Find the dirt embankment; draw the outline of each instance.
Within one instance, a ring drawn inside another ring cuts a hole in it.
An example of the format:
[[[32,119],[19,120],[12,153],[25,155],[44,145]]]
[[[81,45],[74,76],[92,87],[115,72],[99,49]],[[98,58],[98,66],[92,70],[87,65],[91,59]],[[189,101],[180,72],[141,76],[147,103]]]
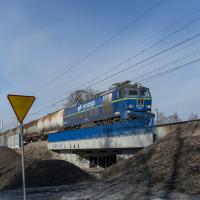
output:
[[[21,161],[20,159],[20,155],[15,152],[15,151],[10,149],[6,147],[0,147],[0,189],[7,185],[9,185],[10,181],[19,171],[21,166],[20,165]]]
[[[65,185],[75,183],[82,181],[91,180],[91,176],[84,171],[70,163],[62,160],[57,160],[58,155],[57,154],[47,150],[46,142],[37,142],[39,143],[30,144],[25,147],[26,183],[27,187],[51,186],[60,185]],[[17,154],[14,150],[4,147],[0,148],[0,190],[3,189],[17,188],[22,186],[21,162],[21,158],[19,154]]]
[[[25,146],[25,159],[28,160],[44,160],[55,159],[59,159],[59,155],[56,153],[47,149],[47,143],[46,141],[42,141],[42,142],[29,143],[29,144]]]
[[[115,165],[105,170],[102,175],[102,182],[97,182],[93,184],[89,183],[84,188],[84,193],[86,190],[91,197],[87,199],[110,199],[114,200],[119,199],[153,199],[150,197],[158,197],[162,199],[193,199],[190,194],[199,194],[197,198],[195,196],[194,199],[199,199],[200,193],[200,122],[191,122],[193,123],[183,124],[172,129],[172,133],[147,148],[140,151],[134,156]],[[79,168],[67,162],[59,160],[55,160],[58,155],[47,150],[46,143],[29,144],[25,147],[27,183],[29,187],[36,186],[47,186],[69,184],[79,182],[83,180],[89,180],[90,176]],[[13,150],[6,148],[0,148],[0,189],[5,188],[13,188],[21,186],[21,163],[20,156]]]
[[[102,180],[106,181],[114,185],[113,189],[119,185],[122,186],[121,190],[123,191],[123,186],[133,188],[131,190],[132,194],[142,191],[138,188],[143,188],[143,192],[148,196],[159,191],[162,191],[162,198],[169,198],[168,194],[174,191],[186,193],[200,194],[200,122],[194,122],[183,125],[177,126],[172,133],[145,149],[144,149],[131,158],[127,160],[120,162],[104,171],[102,175]]]

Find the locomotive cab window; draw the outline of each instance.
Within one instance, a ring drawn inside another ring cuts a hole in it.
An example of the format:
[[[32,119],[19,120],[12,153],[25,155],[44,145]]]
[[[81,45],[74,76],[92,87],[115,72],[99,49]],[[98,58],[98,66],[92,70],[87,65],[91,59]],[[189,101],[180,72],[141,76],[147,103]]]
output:
[[[126,97],[126,90],[125,89],[121,89],[120,91],[119,89],[119,98],[123,98]]]
[[[149,89],[143,88],[142,88],[140,92],[140,95],[143,97],[150,97],[150,94]]]
[[[139,95],[139,91],[135,89],[134,90],[132,89],[130,90],[129,91],[129,97],[135,97]]]

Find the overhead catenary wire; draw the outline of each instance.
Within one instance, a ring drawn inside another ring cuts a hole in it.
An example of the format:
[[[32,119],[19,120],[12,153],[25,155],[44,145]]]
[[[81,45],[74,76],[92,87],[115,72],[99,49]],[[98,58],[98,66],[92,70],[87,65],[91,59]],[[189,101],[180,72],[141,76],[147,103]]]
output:
[[[200,33],[197,34],[189,38],[185,39],[185,40],[174,45],[155,54],[153,54],[153,55],[138,62],[123,69],[106,77],[103,79],[94,83],[94,84],[89,85],[89,87],[97,85],[102,82],[104,82],[104,81],[114,77],[117,75],[137,66],[156,57],[173,49],[179,46],[196,38],[200,37]]]
[[[144,73],[133,79],[129,79],[133,82],[139,82],[139,77],[142,77],[146,75],[146,74],[150,74],[156,71],[162,70],[160,69],[162,68],[166,68],[172,65],[177,64],[177,63],[186,59],[188,59],[193,56],[194,56],[199,53],[199,50],[200,48],[196,48],[192,53],[186,54],[183,56],[176,59],[153,70],[149,72],[145,73]],[[173,54],[172,52],[171,54],[170,54],[166,56],[160,57],[160,58],[149,63],[150,62],[143,64],[145,65],[139,65],[135,70],[131,71],[127,71],[129,75],[138,70],[142,69],[142,68],[151,66],[152,63],[156,63],[154,62],[157,61],[161,59],[169,56]],[[119,76],[117,77],[123,76],[122,74],[118,74]],[[102,82],[101,83],[101,84],[105,84],[105,81],[104,81]],[[176,51],[178,52],[178,51],[180,52],[181,50]]]
[[[59,98],[54,98],[52,101],[54,102],[52,103],[51,103],[43,107],[37,111],[30,115],[32,116],[40,113],[40,112],[45,110],[49,108],[54,106],[55,107],[57,106],[55,105],[62,103],[64,106],[64,99],[68,96],[67,94],[63,96],[64,95],[60,95],[60,97],[63,97],[62,98],[58,100],[57,99]],[[190,47],[195,44],[197,43],[195,42],[194,44],[185,46],[184,48],[180,49],[177,50],[166,56],[160,58],[156,60],[156,61],[161,59],[165,57],[167,57],[178,52],[180,52],[186,48]],[[131,80],[133,81],[137,80],[135,79]],[[147,66],[149,66],[149,62],[148,65],[144,65]],[[136,69],[142,69],[140,68],[142,67],[138,68]],[[60,110],[63,106],[59,108]],[[176,60],[177,63],[179,60]],[[153,64],[155,61],[152,61]],[[132,71],[134,72],[137,70]],[[58,101],[55,101],[53,100],[57,100]]]
[[[195,41],[195,42],[184,47],[179,49],[177,49],[174,51],[168,54],[158,58],[159,59],[154,59],[153,61],[146,63],[142,65],[140,65],[136,67],[135,67],[133,71],[127,71],[126,74],[134,73],[135,72],[141,70],[150,66],[160,60],[163,59],[167,58],[173,55],[173,56],[178,53],[180,53],[187,48],[191,47],[195,45],[199,45],[199,42]],[[187,54],[187,56],[181,58],[185,59],[190,56],[192,56],[195,52],[191,54]],[[180,61],[180,58],[179,58],[169,63],[175,62],[178,61],[176,62]],[[137,77],[131,80],[132,81],[136,81],[137,79]],[[144,76],[144,74],[143,74],[138,77],[143,76]],[[168,63],[169,64],[164,64],[167,66],[170,64]],[[198,48],[196,49],[194,50],[196,50],[200,49]],[[123,76],[119,74],[118,78],[119,76]]]
[[[130,46],[126,49],[122,51],[121,51],[120,55],[123,54],[128,51],[132,49],[134,49],[138,46],[143,44],[145,42],[150,39],[155,35],[160,33],[168,29],[172,26],[178,22],[182,21],[182,20],[187,18],[197,13],[199,13],[200,9],[196,10],[185,16],[176,20],[177,21],[174,21],[163,28],[156,33],[154,33],[142,40],[138,42],[137,42]],[[116,56],[113,56],[113,57],[107,60],[102,64],[99,64],[94,67],[95,69],[100,67],[103,66],[116,58]],[[87,81],[85,84],[85,85],[89,83],[94,79],[95,80],[99,78],[101,76],[99,75],[97,76],[91,80]],[[110,72],[111,71],[113,70],[109,69],[109,71],[107,71],[100,75],[104,75],[104,73],[106,74]],[[86,74],[91,73],[91,70],[90,70],[85,73]],[[82,74],[78,77],[82,78],[83,74]],[[70,81],[74,81],[76,79],[70,79]],[[128,62],[126,59],[124,62]],[[122,63],[118,64],[120,65],[124,64]]]
[[[190,52],[189,54],[185,54],[181,57],[177,58],[176,59],[165,64],[157,68],[152,70],[152,71],[145,73],[142,74],[133,79],[131,79],[131,81],[136,82],[142,77],[144,77],[148,75],[153,73],[154,72],[170,66],[184,60],[189,58],[197,54],[198,53],[200,48],[195,48],[197,49],[193,49],[192,53]],[[189,47],[193,46],[195,44],[191,44],[170,53],[170,54],[160,57],[157,59],[150,62],[146,63],[142,65],[136,66],[138,67],[133,69],[135,70],[129,72],[128,70],[127,73],[133,73],[137,71],[150,66],[154,63],[155,63],[160,60],[176,54],[177,53],[179,53]],[[200,43],[194,43],[198,45]],[[123,75],[118,74],[120,75],[118,77]],[[101,82],[104,83],[106,82]]]
[[[183,48],[177,49],[174,51],[166,55],[164,55],[161,57],[159,57],[159,58],[147,63],[143,65],[137,66],[139,67],[134,68],[134,70],[129,72],[128,70],[127,73],[133,73],[139,70],[141,70],[152,65],[153,64],[162,59],[162,60],[169,57],[173,55],[173,56],[178,53],[180,53],[184,50],[195,45],[199,45],[199,42],[195,41],[195,42],[184,47]],[[136,79],[132,79],[132,81],[136,81]],[[175,59],[178,60],[180,59]],[[141,76],[143,76],[142,74]]]
[[[112,69],[116,69],[119,65],[119,68],[121,65],[134,57],[136,57],[157,45],[158,44],[165,41],[167,39],[180,31],[186,29],[184,28],[188,28],[191,25],[196,22],[200,19],[200,17],[196,17],[198,18],[193,19],[179,28],[174,31],[166,36],[160,40],[154,43],[140,52],[140,53],[130,57],[116,66],[112,67]],[[99,75],[95,78],[91,80],[88,82],[86,82],[86,84],[95,80],[102,76],[107,74],[109,72],[113,70],[109,69],[109,71],[103,72],[105,73]],[[191,13],[193,14],[199,12],[199,10],[198,10],[194,12]],[[188,15],[182,18],[184,19],[191,15],[192,14]],[[63,96],[61,97],[67,96],[65,93],[64,95],[60,95],[60,97]],[[161,29],[161,31],[165,30],[168,26],[167,26],[163,29]],[[59,97],[57,98],[55,98],[52,100],[56,99],[56,101]],[[78,88],[83,86],[81,85]],[[177,20],[177,21],[181,21],[179,20],[181,19]],[[87,90],[87,87],[86,88]]]
[[[137,17],[128,24],[121,29],[99,45],[95,48],[92,50],[87,54],[78,60],[78,61],[71,65],[64,71],[56,76],[40,87],[36,89],[36,90],[32,92],[36,94],[53,83],[62,77],[67,73],[71,71],[71,70],[79,65],[90,57],[94,54],[99,50],[105,46],[109,43],[114,39],[117,37],[123,32],[127,30],[132,26],[142,19],[144,17],[147,15],[156,8],[162,4],[162,3],[167,0],[160,0],[153,5],[153,6],[148,9],[143,13]]]
[[[141,79],[145,79],[144,77],[149,75],[153,73],[161,70],[172,65],[184,60],[196,55],[197,54],[200,52],[200,47],[196,49],[191,53],[187,54],[178,59],[173,60],[173,61],[159,67],[148,72],[136,77],[137,78],[132,79],[131,81],[137,82],[135,81],[140,80],[138,81],[139,83]]]
[[[120,64],[114,66],[108,70],[102,73],[89,81],[87,82],[89,83],[94,81],[100,77],[101,77],[114,70],[115,70],[120,67],[125,63],[143,54],[147,51],[151,49],[159,44],[163,42],[172,36],[185,29],[192,25],[194,23],[200,20],[200,17],[197,17],[179,28],[166,36],[160,40],[154,43],[148,47],[144,49],[138,53],[121,62]],[[86,89],[88,88],[87,86]]]
[[[155,79],[166,75],[173,72],[185,67],[190,66],[193,64],[200,62],[200,58],[196,59],[192,61],[188,62],[184,64],[182,64],[173,68],[167,70],[154,75],[150,77],[144,79],[139,82],[141,83],[148,82]]]
[[[196,18],[191,21],[183,26],[172,33],[169,34],[165,37],[167,38],[173,35],[174,32],[174,35],[176,31],[176,33],[179,32],[181,30],[186,28],[193,23],[199,20],[199,16],[198,18]],[[53,104],[59,103],[63,101],[64,100],[58,100],[60,101],[55,101],[57,102],[50,105],[53,106]],[[90,85],[89,87],[91,87]],[[65,94],[64,96],[66,96]],[[49,105],[48,107],[50,107]]]
[[[161,72],[152,76],[149,77],[141,80],[142,81],[137,81],[142,84],[145,82],[148,82],[152,80],[168,74],[178,70],[185,67],[189,66],[195,63],[200,62],[200,58],[196,59],[192,61],[182,64],[167,70],[163,72]],[[38,111],[38,112],[44,110],[44,109],[49,107],[50,106],[52,105],[47,105],[46,107]],[[63,107],[58,108],[61,109],[65,107]],[[58,102],[60,102],[59,100]]]
[[[175,48],[179,46],[195,39],[196,38],[200,37],[200,34],[197,34],[193,36],[184,40],[184,41],[178,43],[170,47],[155,54],[145,59],[144,59],[138,63],[135,63],[138,65],[144,62],[153,58],[162,54]],[[52,104],[48,105],[34,113],[37,113],[38,111],[38,113],[50,107],[52,107]],[[64,99],[61,99],[57,101],[53,104],[57,104],[63,102]],[[131,68],[136,65],[132,65],[127,68],[129,68]],[[126,68],[124,70],[128,69]],[[95,85],[94,83],[93,86]],[[103,82],[102,80],[101,82]]]

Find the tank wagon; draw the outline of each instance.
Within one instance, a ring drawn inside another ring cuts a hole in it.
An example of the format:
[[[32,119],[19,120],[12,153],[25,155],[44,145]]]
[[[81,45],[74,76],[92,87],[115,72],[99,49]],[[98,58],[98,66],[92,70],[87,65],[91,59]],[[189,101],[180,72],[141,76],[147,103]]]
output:
[[[55,112],[49,114],[37,120],[31,122],[24,125],[24,135],[26,143],[28,143],[32,141],[43,140],[47,140],[48,134],[49,134],[64,130],[63,129],[63,117],[64,109],[62,109]]]
[[[49,114],[37,120],[32,121],[24,125],[24,139],[25,143],[28,143],[40,140],[47,140],[47,138],[48,134],[57,132],[63,130],[63,117],[64,109],[62,109],[55,112]],[[3,146],[11,146],[9,145],[8,145],[8,141],[13,138],[16,140],[16,136],[18,136],[19,132],[19,127],[9,130],[6,131],[0,135],[0,145]]]
[[[4,133],[0,133],[0,146],[6,146],[14,149],[18,149],[19,147],[19,128],[16,128],[9,130]]]

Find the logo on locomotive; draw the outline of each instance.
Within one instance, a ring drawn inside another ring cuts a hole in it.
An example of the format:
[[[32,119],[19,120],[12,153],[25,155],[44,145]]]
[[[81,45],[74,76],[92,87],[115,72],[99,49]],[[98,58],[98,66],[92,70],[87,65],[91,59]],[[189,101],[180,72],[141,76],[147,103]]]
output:
[[[85,104],[81,105],[78,106],[78,112],[86,110],[93,107],[94,105],[95,107],[95,101],[94,100]]]

